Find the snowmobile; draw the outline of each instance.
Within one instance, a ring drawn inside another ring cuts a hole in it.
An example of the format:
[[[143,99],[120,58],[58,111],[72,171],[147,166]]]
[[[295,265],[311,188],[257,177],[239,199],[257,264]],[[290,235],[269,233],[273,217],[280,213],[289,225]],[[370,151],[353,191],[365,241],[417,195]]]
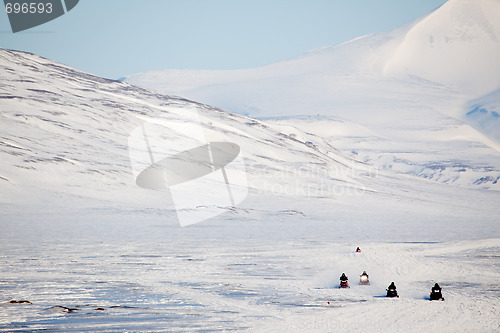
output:
[[[338,288],[350,288],[349,283],[348,285],[348,281],[341,281],[340,283],[340,287]]]
[[[360,280],[359,284],[362,285],[368,285],[370,284],[369,279],[369,275],[365,272],[367,271],[363,271],[363,272],[360,276]]]
[[[394,283],[395,282],[391,282],[391,283],[387,290],[387,296],[385,297],[389,297],[391,298],[398,297],[399,299],[399,295],[397,293],[396,287]]]
[[[346,273],[342,273],[341,277],[340,278],[340,284],[339,288],[350,288],[349,284],[348,283],[348,279],[346,275],[344,274]]]
[[[357,246],[356,252],[359,253],[361,252],[361,249],[358,247]]]
[[[433,300],[440,300],[444,301],[444,298],[442,297],[441,288],[438,284],[437,282],[431,290],[430,297],[431,302]]]

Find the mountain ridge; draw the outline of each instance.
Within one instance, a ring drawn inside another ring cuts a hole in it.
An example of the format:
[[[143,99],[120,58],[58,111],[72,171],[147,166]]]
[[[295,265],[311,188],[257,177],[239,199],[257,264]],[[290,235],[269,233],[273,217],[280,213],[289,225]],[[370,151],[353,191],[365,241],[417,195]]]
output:
[[[168,121],[172,119],[182,119],[184,113],[196,110],[200,123],[207,137],[215,141],[224,140],[237,143],[245,154],[245,159],[250,168],[248,174],[251,190],[265,191],[274,184],[272,177],[265,176],[272,170],[287,170],[292,174],[301,171],[295,166],[297,157],[313,165],[319,165],[322,172],[338,174],[336,178],[326,180],[333,186],[337,184],[353,188],[364,187],[356,178],[367,166],[339,152],[319,138],[296,130],[295,137],[289,137],[259,121],[186,99],[161,95],[117,81],[100,78],[51,61],[33,54],[0,49],[1,66],[0,108],[0,153],[2,157],[0,168],[0,180],[4,185],[0,195],[1,201],[5,204],[27,203],[31,200],[38,205],[48,204],[54,196],[61,196],[79,201],[80,196],[91,201],[102,200],[113,205],[137,207],[142,205],[151,206],[159,205],[163,196],[138,188],[133,177],[129,148],[127,141],[134,129],[145,121]],[[171,133],[171,142],[180,146],[190,138]],[[323,182],[322,173],[311,177],[313,182]],[[303,186],[301,182],[292,186]],[[268,157],[264,152],[270,152]]]
[[[369,140],[371,149],[357,157],[380,168],[465,184],[475,184],[481,177],[463,182],[465,174],[460,167],[454,168],[453,175],[431,175],[452,166],[451,160],[459,161],[457,165],[481,164],[480,160],[489,160],[487,170],[498,170],[500,142],[495,134],[500,128],[484,121],[483,117],[467,115],[471,102],[500,88],[500,42],[494,40],[500,34],[500,21],[494,19],[500,8],[500,1],[451,0],[431,13],[390,31],[368,35],[337,45],[314,50],[301,56],[257,68],[233,71],[209,71],[171,70],[135,74],[128,77],[127,82],[154,90],[190,98],[235,112],[262,119],[276,119],[285,125],[291,118],[310,117],[315,120],[323,117],[343,120],[367,129],[378,135]],[[357,143],[346,136],[335,136],[336,129],[332,127],[330,138],[336,138],[330,144],[338,146],[341,141],[344,154],[355,150],[360,154]],[[450,61],[447,53],[441,50],[446,47],[455,52],[464,51],[458,62]],[[485,146],[491,149],[486,158],[470,150],[471,146]],[[376,143],[382,139],[387,140],[396,148],[392,151],[380,148]],[[408,159],[406,150],[427,156],[425,162],[415,155]],[[446,153],[432,153],[437,143]],[[430,74],[423,70],[426,66],[433,69]],[[313,127],[308,126],[310,133],[318,134]],[[488,175],[496,187],[494,175]],[[455,68],[458,75],[448,75]],[[421,47],[421,52],[415,52],[414,47]],[[414,146],[419,139],[421,146]],[[435,40],[430,43],[431,34]],[[295,126],[303,126],[295,121]],[[323,128],[319,122],[316,127]]]

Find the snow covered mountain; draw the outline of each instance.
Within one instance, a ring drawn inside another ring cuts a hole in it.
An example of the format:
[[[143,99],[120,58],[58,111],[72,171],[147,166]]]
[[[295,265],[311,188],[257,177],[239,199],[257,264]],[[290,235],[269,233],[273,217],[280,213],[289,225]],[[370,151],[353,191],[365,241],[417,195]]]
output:
[[[16,215],[20,206],[37,213],[96,206],[109,207],[119,212],[154,209],[167,215],[170,222],[175,222],[175,208],[167,194],[137,187],[129,151],[129,141],[132,131],[146,121],[166,121],[179,118],[189,110],[197,110],[200,125],[209,137],[237,143],[244,157],[250,200],[268,196],[300,198],[305,201],[318,199],[351,205],[362,199],[364,205],[378,205],[385,195],[408,197],[408,209],[418,212],[420,207],[412,202],[425,199],[430,194],[443,199],[436,199],[436,210],[441,211],[452,188],[433,187],[414,178],[401,177],[389,169],[387,174],[373,165],[372,161],[410,168],[405,159],[393,159],[394,154],[420,160],[421,164],[406,172],[427,178],[462,176],[457,179],[437,179],[443,182],[464,182],[464,187],[481,188],[496,188],[500,172],[488,163],[497,163],[499,156],[486,146],[474,144],[461,138],[450,142],[449,134],[460,135],[464,133],[463,124],[453,122],[445,128],[410,128],[417,133],[423,131],[440,133],[443,137],[440,142],[414,139],[412,152],[394,141],[383,137],[367,128],[350,122],[327,118],[306,118],[261,121],[183,99],[158,94],[120,82],[99,78],[30,54],[2,49],[1,56],[1,150],[0,179],[3,183],[0,199],[5,211]],[[195,134],[190,130],[188,135],[173,131],[168,140],[180,147]],[[430,164],[427,160],[437,157],[445,159],[456,155],[464,160],[447,160],[447,164]],[[465,210],[475,211],[475,205],[464,204]],[[427,155],[418,150],[423,147],[433,151]],[[495,197],[484,192],[485,201]],[[284,206],[282,212],[296,209]],[[245,216],[245,210],[234,213]],[[476,185],[467,183],[471,179],[476,181]],[[274,208],[267,213],[274,214]]]
[[[386,75],[413,75],[434,82],[446,85],[472,95],[478,95],[488,93],[500,87],[500,62],[498,58],[500,54],[500,2],[496,0],[453,0],[446,3],[439,9],[415,23],[410,28],[386,62],[384,70]]]
[[[345,99],[339,98],[345,91],[354,90],[346,98],[355,103],[354,95],[364,101],[379,93],[386,91],[380,98],[397,98],[398,92],[392,84],[406,85],[406,89],[430,89],[420,92],[424,96],[432,91],[442,94],[442,90],[456,90],[476,97],[500,88],[500,24],[498,20],[500,13],[500,2],[496,0],[450,0],[435,11],[424,17],[391,31],[358,38],[340,45],[314,50],[300,57],[254,69],[230,71],[169,70],[136,74],[127,77],[127,81],[174,94],[210,100],[212,104],[225,103],[224,107],[229,108],[231,102],[240,101],[235,111],[265,116],[300,114],[332,114],[332,108],[337,108]],[[287,92],[287,99],[272,105],[269,97],[278,94],[273,100],[282,100]],[[366,87],[368,91],[348,88],[355,83],[355,88]],[[299,106],[294,108],[289,107],[300,101]],[[222,95],[225,89],[229,89],[228,94]],[[240,92],[237,97],[232,96],[234,92]],[[252,99],[255,105],[249,104]]]
[[[245,157],[250,188],[257,191],[267,191],[275,186],[285,186],[294,193],[298,188],[315,183],[330,187],[340,186],[355,189],[365,189],[367,185],[358,176],[369,172],[370,166],[345,156],[320,138],[295,130],[293,136],[284,134],[256,120],[183,99],[160,95],[120,82],[95,77],[30,54],[1,49],[0,56],[1,60],[2,84],[0,95],[1,121],[1,148],[2,160],[0,175],[3,184],[0,196],[3,204],[27,204],[36,210],[52,202],[53,197],[84,198],[132,207],[138,205],[156,205],[166,199],[147,192],[140,192],[135,182],[128,149],[131,132],[146,120],[157,121],[175,119],[192,110],[197,110],[200,123],[208,137],[224,139],[238,144]],[[194,135],[190,127],[189,133],[170,134],[169,141],[180,147]],[[299,177],[293,176],[301,172],[308,172],[307,184]],[[287,174],[280,179],[275,177],[276,173]],[[279,185],[272,179],[278,179]]]
[[[254,69],[230,71],[170,70],[129,75],[127,82],[165,93],[182,96],[261,119],[273,118],[273,123],[296,127],[321,137],[342,151],[377,167],[462,186],[479,186],[498,190],[500,169],[498,133],[500,129],[496,121],[485,121],[483,115],[471,116],[470,102],[500,88],[500,1],[494,0],[451,0],[435,11],[424,17],[392,31],[362,37],[340,45],[314,50],[300,57]],[[309,117],[307,122],[294,120],[305,117]],[[498,96],[492,93],[490,100]]]

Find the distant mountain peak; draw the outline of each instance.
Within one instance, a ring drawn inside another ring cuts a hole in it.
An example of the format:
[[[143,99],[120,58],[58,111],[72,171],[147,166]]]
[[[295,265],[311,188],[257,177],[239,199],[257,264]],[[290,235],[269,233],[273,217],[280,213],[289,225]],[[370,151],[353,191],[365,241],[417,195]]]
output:
[[[391,76],[412,75],[451,86],[462,91],[477,95],[487,93],[500,87],[500,32],[500,0],[450,0],[438,9],[416,23],[407,33],[386,64],[384,73]]]

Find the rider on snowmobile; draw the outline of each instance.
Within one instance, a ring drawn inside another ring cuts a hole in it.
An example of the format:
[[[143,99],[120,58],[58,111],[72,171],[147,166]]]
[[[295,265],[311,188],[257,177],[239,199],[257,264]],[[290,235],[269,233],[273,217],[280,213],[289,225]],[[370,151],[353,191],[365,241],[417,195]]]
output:
[[[367,271],[363,271],[363,272],[360,276],[360,284],[364,285],[368,285],[369,283],[369,277],[367,273],[365,272]]]
[[[395,282],[391,282],[391,283],[387,290],[387,297],[399,297],[397,293],[396,287],[394,283]]]
[[[340,288],[349,288],[348,279],[346,275],[344,274],[346,273],[342,273],[341,277],[340,278]]]
[[[444,300],[443,296],[442,298],[441,288],[438,283],[434,283],[436,284],[432,287],[430,297],[431,300]]]

